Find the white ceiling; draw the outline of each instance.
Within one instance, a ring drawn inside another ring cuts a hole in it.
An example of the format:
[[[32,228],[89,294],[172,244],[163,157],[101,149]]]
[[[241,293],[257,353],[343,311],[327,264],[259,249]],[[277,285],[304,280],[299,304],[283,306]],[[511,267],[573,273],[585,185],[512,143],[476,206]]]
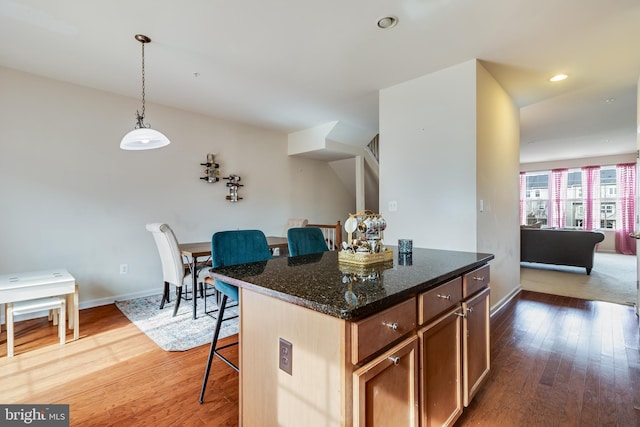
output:
[[[140,43],[133,38],[139,32],[153,39],[146,47],[146,101],[289,132],[293,132],[337,120],[375,132],[378,126],[378,90],[478,57],[521,107],[521,159],[522,163],[635,152],[636,140],[636,88],[640,74],[640,0],[180,0],[112,0],[99,2],[82,0],[0,0],[0,65],[135,98],[140,98]],[[375,26],[378,18],[393,14],[400,19],[395,29],[381,30]],[[550,84],[547,79],[560,71],[571,77],[560,83]],[[152,108],[147,111],[148,122],[153,122]]]

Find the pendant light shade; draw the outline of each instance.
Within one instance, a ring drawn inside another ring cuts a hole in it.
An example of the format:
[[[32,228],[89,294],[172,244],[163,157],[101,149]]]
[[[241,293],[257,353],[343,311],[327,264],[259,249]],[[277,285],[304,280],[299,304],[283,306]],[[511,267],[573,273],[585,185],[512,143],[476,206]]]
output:
[[[121,141],[120,148],[126,150],[143,150],[160,148],[170,144],[169,140],[165,135],[158,131],[150,128],[136,128],[125,135]]]
[[[134,130],[127,133],[122,139],[120,144],[120,148],[126,150],[144,150],[160,148],[170,144],[169,140],[165,135],[158,131],[151,128],[150,125],[144,123],[145,109],[145,77],[144,54],[144,45],[152,40],[147,36],[138,34],[134,37],[142,44],[142,112],[136,111],[137,122]]]

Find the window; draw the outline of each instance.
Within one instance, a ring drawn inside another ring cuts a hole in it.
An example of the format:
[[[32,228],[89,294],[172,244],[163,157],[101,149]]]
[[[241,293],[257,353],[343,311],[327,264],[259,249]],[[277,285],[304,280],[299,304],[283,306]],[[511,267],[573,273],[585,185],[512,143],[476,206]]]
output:
[[[566,222],[565,226],[571,228],[582,228],[583,225],[584,211],[582,199],[582,174],[580,170],[573,169],[568,171],[567,180],[567,189],[566,212]]]
[[[600,196],[601,194],[600,207],[600,227],[606,229],[616,229],[616,198],[617,192],[616,171],[615,167],[601,167],[600,180],[601,187]]]
[[[548,172],[540,173],[526,173],[524,207],[526,211],[526,223],[530,225],[539,223],[543,225],[547,225],[547,206],[549,198],[548,191],[548,185],[549,179]]]
[[[604,214],[610,214],[608,215],[615,213],[615,205],[613,204],[604,204],[604,202],[601,206],[601,213]]]
[[[526,224],[540,223],[544,226],[548,225],[548,218],[550,206],[555,210],[558,202],[564,206],[565,216],[563,221],[556,226],[571,228],[582,228],[587,223],[585,219],[584,192],[583,173],[581,169],[569,169],[567,173],[566,190],[566,195],[553,201],[551,197],[551,171],[533,172],[525,173],[524,206],[526,210]],[[616,175],[616,166],[601,166],[599,170],[599,191],[596,190],[596,205],[591,205],[595,211],[591,210],[595,216],[596,227],[611,229],[616,229],[616,207],[618,191],[618,185]],[[553,223],[559,222],[554,218]],[[598,201],[597,197],[598,193],[600,197]]]

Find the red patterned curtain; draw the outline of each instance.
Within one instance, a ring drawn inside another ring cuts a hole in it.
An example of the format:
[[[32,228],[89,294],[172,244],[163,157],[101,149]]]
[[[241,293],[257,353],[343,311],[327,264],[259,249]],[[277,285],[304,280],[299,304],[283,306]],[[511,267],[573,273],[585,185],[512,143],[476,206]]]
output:
[[[636,178],[636,164],[620,164],[616,166],[617,189],[616,222],[615,241],[616,251],[623,254],[636,255],[636,245],[635,240],[629,237],[629,233],[634,232],[635,222],[635,200]]]
[[[582,168],[583,203],[584,215],[583,224],[583,228],[587,230],[593,230],[601,227],[600,222],[600,166],[588,166]]]
[[[568,169],[553,169],[551,173],[550,200],[551,205],[549,211],[549,218],[548,225],[552,227],[557,227],[562,228],[566,227],[566,197],[567,189]]]

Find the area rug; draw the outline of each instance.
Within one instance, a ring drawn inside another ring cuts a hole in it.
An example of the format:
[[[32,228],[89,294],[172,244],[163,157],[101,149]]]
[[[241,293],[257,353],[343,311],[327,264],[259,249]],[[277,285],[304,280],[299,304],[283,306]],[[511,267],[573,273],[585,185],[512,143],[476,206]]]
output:
[[[202,299],[198,299],[198,311],[196,319],[192,319],[192,301],[183,300],[180,304],[177,315],[173,317],[175,297],[161,311],[159,308],[162,296],[156,295],[147,297],[114,302],[123,314],[162,349],[168,351],[185,351],[211,342],[215,325],[215,319],[204,313],[204,304]],[[238,333],[238,317],[223,322],[220,334],[220,339]],[[238,307],[234,306],[225,310],[225,319],[238,314]],[[210,311],[217,307],[213,297],[207,297],[207,310]]]
[[[584,268],[530,263],[521,262],[521,287],[525,290],[572,297],[583,299],[609,302],[628,305],[634,305],[636,300],[636,256],[626,255],[595,252],[594,265],[590,275],[587,275]]]

